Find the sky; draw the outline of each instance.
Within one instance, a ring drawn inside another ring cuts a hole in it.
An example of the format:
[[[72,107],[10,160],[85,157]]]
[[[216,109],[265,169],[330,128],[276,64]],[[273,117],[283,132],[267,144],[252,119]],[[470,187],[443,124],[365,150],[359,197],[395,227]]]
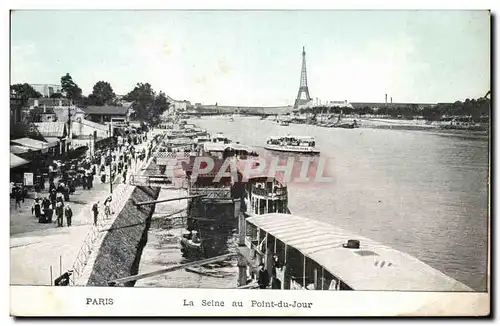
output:
[[[484,96],[490,88],[490,17],[487,11],[322,11],[13,11],[11,17],[11,83],[58,84],[62,75],[69,73],[87,96],[92,90],[93,84],[102,80],[110,83],[116,94],[125,95],[139,82],[149,82],[155,91],[163,91],[174,99],[209,104],[250,106],[277,106],[293,104],[299,88],[302,46],[306,48],[309,95],[322,101],[383,102],[385,93],[396,102],[428,103],[451,102]]]

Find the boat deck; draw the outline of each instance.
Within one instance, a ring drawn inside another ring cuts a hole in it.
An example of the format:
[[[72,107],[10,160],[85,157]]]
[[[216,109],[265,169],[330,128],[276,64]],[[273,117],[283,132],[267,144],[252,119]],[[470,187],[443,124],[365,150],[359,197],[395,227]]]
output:
[[[356,290],[408,291],[472,291],[472,289],[424,263],[416,258],[399,251],[366,238],[355,235],[332,225],[289,214],[278,214],[274,213],[250,217],[247,221],[270,234],[284,243],[295,248],[305,256],[315,261],[325,269]],[[350,249],[342,247],[347,241],[353,239],[360,240],[360,249]]]

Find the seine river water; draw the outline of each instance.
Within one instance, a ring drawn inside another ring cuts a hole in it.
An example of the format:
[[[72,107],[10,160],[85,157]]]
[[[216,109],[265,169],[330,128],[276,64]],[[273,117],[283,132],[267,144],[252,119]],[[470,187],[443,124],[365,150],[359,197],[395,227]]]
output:
[[[198,119],[191,121],[210,132],[222,132],[234,141],[257,147],[263,146],[267,137],[289,134],[314,136],[321,155],[330,159],[328,174],[333,177],[333,182],[318,187],[289,184],[289,208],[293,214],[332,224],[390,246],[414,256],[478,291],[486,291],[487,282],[488,222],[488,140],[445,135],[434,132],[374,129],[367,128],[349,129],[322,128],[314,126],[291,124],[287,127],[281,126],[274,122],[255,118],[235,118],[234,122],[218,117]]]

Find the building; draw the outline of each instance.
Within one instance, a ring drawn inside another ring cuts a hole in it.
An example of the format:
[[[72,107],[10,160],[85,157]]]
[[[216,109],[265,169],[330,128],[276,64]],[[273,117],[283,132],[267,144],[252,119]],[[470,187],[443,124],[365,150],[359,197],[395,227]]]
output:
[[[22,119],[25,121],[33,120],[35,122],[48,122],[63,121],[67,120],[67,114],[68,110],[73,111],[77,109],[75,105],[69,100],[60,98],[56,99],[46,98],[30,98],[27,102],[22,110]],[[65,118],[61,120],[60,116],[64,116],[65,114]]]
[[[352,107],[355,109],[361,109],[365,108],[376,109],[380,109],[385,107],[394,108],[399,108],[401,109],[406,108],[414,108],[418,110],[421,110],[426,107],[432,107],[436,105],[435,103],[397,103],[371,102],[351,102]]]
[[[62,154],[66,153],[70,147],[67,127],[67,123],[63,121],[64,122],[39,122],[34,124],[37,128],[39,132],[49,144],[57,143],[59,146],[57,153]]]
[[[128,107],[112,106],[89,106],[82,109],[85,114],[85,119],[89,120],[93,122],[102,123],[116,122],[120,123],[125,123],[129,121],[130,112]]]
[[[30,84],[34,89],[40,93],[45,97],[49,97],[54,94],[57,93],[62,93],[62,89],[61,85],[57,84]]]
[[[192,106],[191,102],[186,100],[179,101],[174,99],[169,96],[167,96],[167,102],[173,107],[175,111],[185,111],[191,108]]]
[[[22,121],[22,100],[21,96],[16,94],[15,92],[11,92],[10,97],[10,117],[11,123],[15,123],[14,124],[18,123]]]
[[[57,116],[55,113],[53,108],[42,107],[35,107],[35,108],[25,111],[23,111],[23,120],[29,122],[53,122],[57,121]]]

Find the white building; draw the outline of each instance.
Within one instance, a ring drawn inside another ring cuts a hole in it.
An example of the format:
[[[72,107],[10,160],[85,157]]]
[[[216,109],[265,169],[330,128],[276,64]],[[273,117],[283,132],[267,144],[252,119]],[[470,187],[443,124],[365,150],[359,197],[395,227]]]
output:
[[[34,89],[40,93],[45,97],[50,97],[52,94],[57,93],[62,93],[62,89],[61,85],[55,84],[30,84]]]
[[[179,101],[174,99],[169,96],[167,96],[167,101],[175,111],[185,111],[192,107],[190,101],[185,100]]]

